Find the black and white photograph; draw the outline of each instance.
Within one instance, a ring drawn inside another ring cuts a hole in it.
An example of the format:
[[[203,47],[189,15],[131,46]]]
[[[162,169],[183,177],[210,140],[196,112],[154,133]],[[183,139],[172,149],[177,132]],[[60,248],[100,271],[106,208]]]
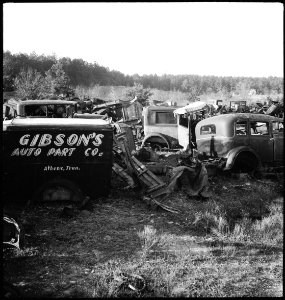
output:
[[[284,153],[284,6],[282,2],[6,2],[2,4],[3,28],[3,99],[2,154],[2,199],[3,221],[2,298],[192,298],[283,297]]]

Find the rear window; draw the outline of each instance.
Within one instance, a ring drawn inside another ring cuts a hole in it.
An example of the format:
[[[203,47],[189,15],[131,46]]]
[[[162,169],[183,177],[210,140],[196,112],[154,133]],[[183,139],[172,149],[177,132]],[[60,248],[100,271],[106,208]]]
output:
[[[49,117],[65,117],[67,116],[67,112],[71,115],[74,110],[74,108],[70,105],[67,106],[58,104],[59,105],[55,105],[51,104],[53,105],[26,105],[25,108],[25,112],[26,116],[31,117],[39,117],[37,116],[44,117],[42,116]]]
[[[271,123],[273,124],[273,132],[274,134],[283,133],[284,128],[283,127],[283,122],[275,122]]]
[[[245,121],[237,121],[235,127],[235,134],[238,135],[247,135],[247,122]]]
[[[201,135],[212,134],[216,134],[216,126],[212,124],[208,125],[205,125],[201,127],[200,132]]]
[[[250,125],[251,135],[269,135],[269,123],[267,122],[260,122],[254,121],[256,122],[250,122]]]
[[[25,112],[26,116],[46,116],[47,114],[47,107],[43,105],[26,105],[25,108]]]
[[[173,112],[156,112],[156,116],[155,123],[158,124],[176,124],[176,118],[174,116]]]

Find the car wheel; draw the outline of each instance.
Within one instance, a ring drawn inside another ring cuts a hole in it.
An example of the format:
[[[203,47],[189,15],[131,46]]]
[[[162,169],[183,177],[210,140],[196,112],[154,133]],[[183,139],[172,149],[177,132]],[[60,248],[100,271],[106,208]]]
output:
[[[162,151],[163,148],[165,148],[169,149],[168,145],[165,143],[150,143],[150,148],[151,146],[152,150],[157,152],[160,151],[158,152]]]
[[[69,180],[61,178],[59,178],[50,181],[44,184],[34,193],[32,202],[34,203],[36,202],[49,201],[47,202],[60,200],[67,201],[65,200],[80,203],[84,200],[84,196],[80,188],[73,182]]]
[[[257,170],[258,168],[258,161],[256,157],[252,154],[249,152],[243,152],[239,154],[238,155],[234,163],[234,166],[232,170],[235,172],[252,172]]]
[[[11,298],[22,298],[23,296],[19,289],[12,284],[6,281],[4,281],[2,287],[2,296],[4,299]]]

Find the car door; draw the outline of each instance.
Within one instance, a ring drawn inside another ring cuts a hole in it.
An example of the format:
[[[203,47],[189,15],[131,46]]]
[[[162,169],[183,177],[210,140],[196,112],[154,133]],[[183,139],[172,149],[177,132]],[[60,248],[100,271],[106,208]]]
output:
[[[243,119],[237,119],[235,123],[234,124],[234,135],[235,133],[234,142],[234,147],[243,146],[248,146],[249,144],[249,138],[248,121]]]
[[[178,141],[181,146],[183,146],[183,149],[186,150],[186,149],[189,144],[189,134],[188,121],[188,117],[184,117],[184,115],[178,115]]]
[[[250,123],[250,146],[257,152],[260,157],[261,161],[264,163],[271,163],[273,162],[274,154],[274,144],[271,132],[270,133],[269,121],[256,121],[251,120]]]
[[[283,146],[284,140],[284,133],[283,122],[275,121],[272,122],[273,135],[274,151],[274,161],[278,163],[278,162],[282,162],[283,160],[284,144]]]

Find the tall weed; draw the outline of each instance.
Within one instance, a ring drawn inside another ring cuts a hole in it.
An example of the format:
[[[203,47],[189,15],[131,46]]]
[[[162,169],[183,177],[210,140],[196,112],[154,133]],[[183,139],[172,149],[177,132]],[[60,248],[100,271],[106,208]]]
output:
[[[252,227],[254,237],[256,241],[261,241],[264,243],[276,245],[282,245],[283,241],[283,227],[284,217],[283,213],[282,208],[280,205],[276,204],[271,204],[269,208],[270,212],[268,216],[263,218],[259,221],[254,222],[254,223]]]
[[[271,204],[269,207],[270,214],[264,217],[260,220],[253,221],[247,217],[243,217],[241,221],[237,222],[232,230],[230,230],[229,224],[225,217],[221,215],[217,217],[209,213],[203,215],[204,219],[211,220],[212,227],[211,228],[211,232],[218,240],[222,241],[231,242],[250,243],[254,243],[266,245],[280,245],[283,241],[283,217],[282,206],[279,204]]]
[[[153,226],[149,225],[145,225],[143,231],[137,233],[140,239],[141,239],[142,249],[141,251],[142,259],[146,259],[149,255],[155,252],[159,253],[162,249],[168,242],[171,237],[167,235],[163,234],[158,234],[156,229]]]

